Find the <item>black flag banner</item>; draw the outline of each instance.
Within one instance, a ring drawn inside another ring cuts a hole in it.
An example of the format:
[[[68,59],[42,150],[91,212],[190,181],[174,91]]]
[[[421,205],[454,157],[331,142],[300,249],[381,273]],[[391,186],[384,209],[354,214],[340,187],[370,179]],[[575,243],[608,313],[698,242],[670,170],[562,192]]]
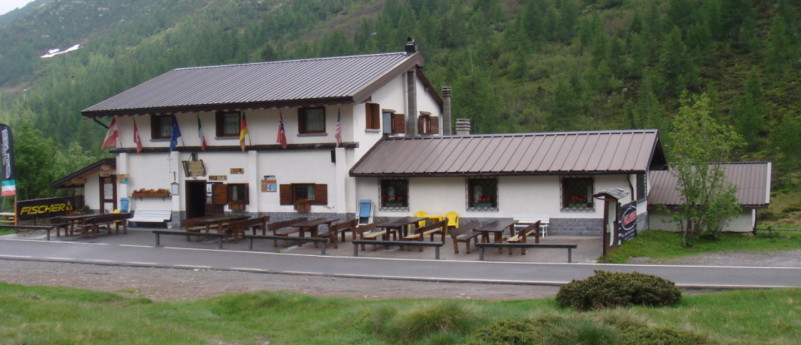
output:
[[[14,168],[13,146],[13,142],[11,130],[6,124],[0,124],[0,152],[2,159],[2,175],[0,180],[2,184],[2,190],[0,196],[16,196],[16,186]]]

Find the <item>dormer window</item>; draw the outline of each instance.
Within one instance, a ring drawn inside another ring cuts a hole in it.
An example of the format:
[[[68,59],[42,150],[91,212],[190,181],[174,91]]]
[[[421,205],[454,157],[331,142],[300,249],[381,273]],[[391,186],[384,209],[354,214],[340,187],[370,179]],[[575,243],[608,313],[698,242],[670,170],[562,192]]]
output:
[[[418,133],[422,135],[423,134],[439,134],[439,116],[433,116],[428,112],[420,112],[418,119]]]

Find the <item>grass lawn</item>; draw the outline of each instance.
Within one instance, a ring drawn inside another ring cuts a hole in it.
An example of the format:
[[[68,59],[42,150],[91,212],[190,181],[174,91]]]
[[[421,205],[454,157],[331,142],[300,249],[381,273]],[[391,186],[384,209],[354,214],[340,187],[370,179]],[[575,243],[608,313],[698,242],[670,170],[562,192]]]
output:
[[[148,300],[126,298],[114,294],[56,287],[31,287],[0,283],[0,338],[3,344],[307,344],[462,344],[470,343],[472,332],[493,321],[560,315],[573,319],[599,322],[634,320],[652,327],[671,328],[706,335],[716,344],[796,344],[801,335],[801,289],[738,291],[683,297],[678,307],[648,308],[639,307],[581,313],[558,308],[552,299],[493,302],[465,300],[406,299],[362,300],[339,298],[319,298],[287,293],[266,292],[228,295],[206,300],[186,302],[152,302]]]
[[[0,229],[0,236],[15,233],[15,231],[14,230]]]
[[[760,231],[758,235],[731,233],[724,233],[722,238],[718,240],[697,239],[693,248],[683,248],[681,244],[681,234],[676,232],[649,230],[640,234],[634,239],[623,244],[601,261],[616,263],[625,263],[630,257],[648,257],[654,259],[668,259],[697,254],[730,251],[771,251],[801,249],[801,232],[783,231],[775,231],[771,233]]]

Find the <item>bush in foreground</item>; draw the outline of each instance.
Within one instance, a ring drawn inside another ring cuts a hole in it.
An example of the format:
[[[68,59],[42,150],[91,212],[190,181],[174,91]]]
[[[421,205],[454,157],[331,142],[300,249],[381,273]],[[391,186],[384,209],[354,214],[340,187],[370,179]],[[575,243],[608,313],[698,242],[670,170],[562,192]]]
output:
[[[673,282],[655,276],[638,273],[621,273],[597,271],[595,275],[583,280],[575,280],[562,287],[557,294],[556,300],[560,307],[571,308],[581,311],[630,306],[669,306],[677,304],[681,297],[681,293]]]

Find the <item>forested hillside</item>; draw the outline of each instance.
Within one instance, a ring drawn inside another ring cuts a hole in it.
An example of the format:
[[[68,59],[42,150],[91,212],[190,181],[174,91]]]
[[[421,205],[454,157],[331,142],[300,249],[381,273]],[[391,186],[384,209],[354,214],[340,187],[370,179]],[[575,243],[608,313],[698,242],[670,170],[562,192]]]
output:
[[[799,169],[801,120],[801,33],[801,4],[791,0],[503,0],[442,1],[432,0],[96,0],[92,1],[42,0],[37,8],[0,27],[0,119],[17,129],[22,121],[30,121],[28,137],[44,136],[53,143],[63,164],[48,170],[57,178],[86,160],[70,159],[79,156],[99,157],[104,128],[80,116],[81,109],[175,67],[393,51],[401,51],[407,36],[413,36],[426,59],[425,73],[437,88],[452,86],[454,117],[470,117],[477,133],[640,128],[657,128],[667,136],[682,92],[707,93],[713,101],[717,120],[735,127],[748,144],[737,155],[742,159],[775,161],[776,183],[788,186]],[[80,50],[48,59],[38,58],[52,48],[64,48],[81,43]],[[30,193],[48,193],[44,188]]]

